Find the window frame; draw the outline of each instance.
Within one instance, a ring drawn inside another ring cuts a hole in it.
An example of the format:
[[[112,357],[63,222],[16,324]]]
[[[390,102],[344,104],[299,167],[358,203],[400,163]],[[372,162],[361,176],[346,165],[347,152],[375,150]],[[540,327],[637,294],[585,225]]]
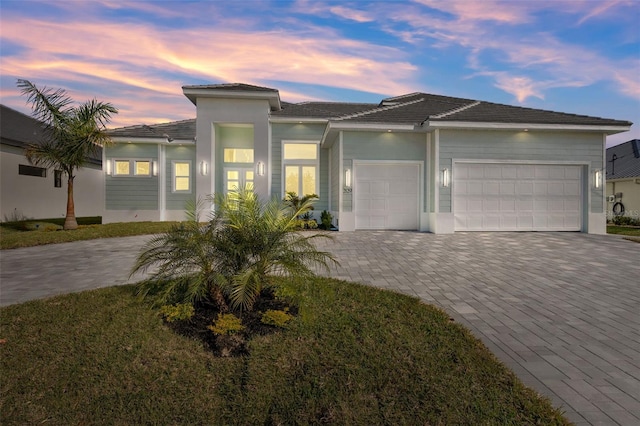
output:
[[[149,158],[112,158],[107,161],[112,162],[111,166],[112,171],[111,176],[115,178],[148,178],[153,177],[153,164],[154,160]],[[136,174],[136,162],[149,162],[149,174]],[[116,162],[129,162],[129,174],[118,174],[117,171]]]
[[[298,140],[282,140],[281,149],[281,155],[282,161],[281,170],[282,192],[285,197],[287,193],[286,186],[286,167],[298,167],[299,172],[298,187],[297,195],[300,197],[312,194],[301,194],[303,186],[302,179],[302,168],[313,166],[315,169],[315,185],[314,194],[319,196],[320,176],[320,141]],[[316,151],[316,159],[285,159],[285,144],[304,144],[315,145]]]
[[[172,193],[181,194],[188,194],[192,193],[193,189],[193,185],[192,181],[193,177],[193,162],[190,160],[171,160],[171,171],[172,189]],[[180,190],[176,189],[177,178],[180,177],[187,177],[189,184],[189,190]],[[176,164],[189,164],[189,174],[190,175],[186,176],[181,175],[179,177],[176,173]]]

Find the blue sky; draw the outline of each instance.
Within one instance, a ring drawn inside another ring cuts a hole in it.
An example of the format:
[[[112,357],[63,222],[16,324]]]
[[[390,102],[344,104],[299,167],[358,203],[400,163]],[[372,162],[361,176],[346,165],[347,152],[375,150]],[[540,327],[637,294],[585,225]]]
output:
[[[111,127],[171,121],[195,117],[195,107],[182,95],[181,85],[241,82],[277,88],[283,100],[294,102],[318,100],[365,102],[377,102],[384,97],[419,91],[572,113],[634,121],[631,132],[608,137],[608,146],[640,136],[640,1],[425,0],[405,1],[132,1],[106,0],[84,1],[0,1],[0,102],[28,114],[30,109],[16,87],[16,78],[26,78],[39,85],[66,89],[77,100],[96,98],[113,103],[120,110]]]

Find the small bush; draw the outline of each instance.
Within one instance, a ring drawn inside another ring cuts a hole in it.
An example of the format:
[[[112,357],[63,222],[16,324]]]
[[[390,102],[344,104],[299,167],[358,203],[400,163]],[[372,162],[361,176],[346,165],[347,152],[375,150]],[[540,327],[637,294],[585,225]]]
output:
[[[283,310],[268,310],[262,314],[261,323],[268,325],[279,327],[285,327],[286,323],[293,319],[292,315],[288,313],[288,307]]]
[[[332,225],[333,217],[330,212],[326,210],[322,211],[320,218],[321,220],[321,228],[327,230],[328,230],[332,229]]]
[[[177,304],[173,305],[165,305],[160,308],[160,311],[167,322],[172,322],[178,320],[187,320],[192,318],[195,312],[193,305],[189,304]]]
[[[629,216],[615,216],[612,220],[612,221],[615,225],[622,226],[640,226],[640,218],[637,218]]]
[[[218,335],[232,335],[244,330],[241,319],[234,315],[235,314],[218,314],[217,318],[212,325],[207,327],[215,334]]]

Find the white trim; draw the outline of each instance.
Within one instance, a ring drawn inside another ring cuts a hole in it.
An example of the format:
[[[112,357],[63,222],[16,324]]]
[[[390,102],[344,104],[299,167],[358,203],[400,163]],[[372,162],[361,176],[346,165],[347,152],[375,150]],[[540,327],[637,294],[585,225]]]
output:
[[[197,143],[192,139],[175,139],[170,142],[165,138],[162,137],[156,138],[130,137],[116,136],[118,137],[110,137],[111,141],[115,143],[125,143],[148,144],[178,145],[194,145]]]
[[[166,173],[166,149],[164,145],[158,145],[158,181],[159,201],[160,217],[160,221],[166,220],[166,201],[167,181],[168,173]]]
[[[328,119],[319,118],[299,117],[286,117],[272,116],[268,119],[271,123],[280,124],[316,124],[320,123],[325,124],[330,120]]]
[[[522,130],[526,129],[533,130],[550,130],[573,131],[584,131],[603,132],[609,134],[624,132],[630,130],[630,126],[598,125],[583,125],[561,124],[504,123],[496,122],[476,122],[454,121],[438,121],[428,120],[425,124],[429,127],[444,129],[495,129]]]
[[[434,183],[434,213],[439,215],[439,204],[440,186],[441,184],[439,174],[437,171],[440,170],[439,146],[440,144],[439,137],[440,139],[440,130],[435,128],[434,135],[434,158],[434,169],[433,173]]]
[[[335,122],[332,121],[328,123],[329,130],[351,130],[374,131],[385,131],[389,130],[396,131],[415,131],[417,127],[413,124],[367,123]],[[418,130],[423,131],[425,130],[419,127]]]
[[[197,98],[212,98],[233,99],[264,100],[268,101],[271,108],[280,108],[281,104],[278,90],[261,91],[241,90],[225,90],[224,88],[208,87],[182,87],[183,93],[195,106]]]

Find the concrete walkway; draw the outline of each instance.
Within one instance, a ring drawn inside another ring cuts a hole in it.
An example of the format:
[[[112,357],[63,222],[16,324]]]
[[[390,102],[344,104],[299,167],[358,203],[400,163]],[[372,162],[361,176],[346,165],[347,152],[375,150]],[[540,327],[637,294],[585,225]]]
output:
[[[331,234],[336,237],[333,243],[323,243],[321,248],[331,250],[341,262],[341,267],[331,272],[332,276],[413,295],[444,308],[454,318],[465,325],[528,385],[547,396],[577,424],[640,425],[640,245],[611,236],[597,236],[572,233],[462,233],[443,235],[407,232],[355,232]],[[138,249],[148,237],[132,237],[0,251],[0,304],[4,305],[56,294],[129,282],[128,273]]]

